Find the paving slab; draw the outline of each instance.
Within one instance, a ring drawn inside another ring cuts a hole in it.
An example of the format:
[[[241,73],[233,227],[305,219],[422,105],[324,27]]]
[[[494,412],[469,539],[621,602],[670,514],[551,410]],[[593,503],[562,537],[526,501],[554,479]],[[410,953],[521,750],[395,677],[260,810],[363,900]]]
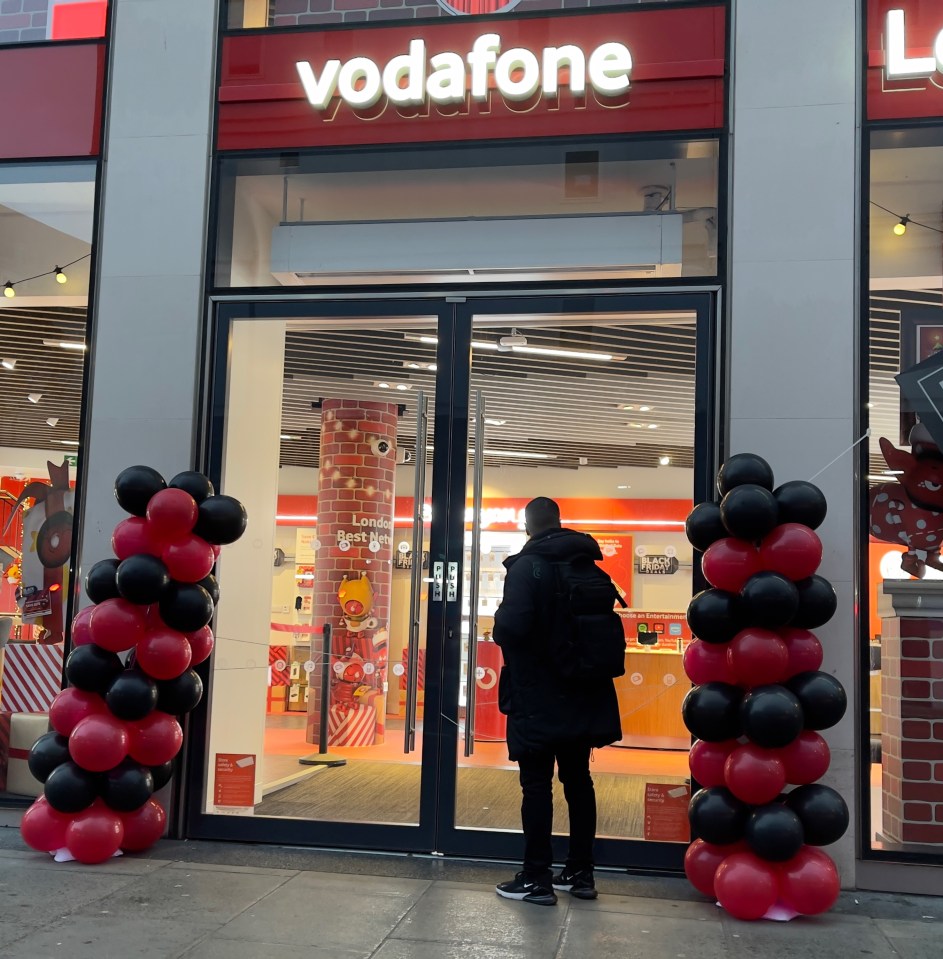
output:
[[[691,902],[606,894],[602,892],[597,900],[584,901],[562,894],[561,901],[569,900],[571,908],[591,912],[609,912],[669,918],[689,919],[704,922],[722,922],[722,911],[715,904],[708,902]]]
[[[13,868],[3,868],[0,872],[0,920],[16,922],[26,926],[41,926],[79,909],[91,906],[104,898],[113,896],[136,879],[131,875],[102,872],[86,866],[86,873],[78,877],[74,870],[56,870],[45,868],[34,868],[28,865],[18,865]]]
[[[896,959],[897,954],[876,924],[870,918],[843,916],[828,913],[817,917],[799,917],[787,923],[762,921],[758,922],[741,922],[725,914],[724,925],[728,935],[728,948],[731,959],[755,959],[759,956],[775,955],[776,959],[849,959],[866,955],[869,959]]]
[[[610,956],[620,959],[645,959],[682,956],[686,959],[720,959],[725,955],[726,941],[723,925],[692,919],[670,918],[659,916],[610,913],[594,913],[588,910],[574,909],[569,912],[558,959],[581,959]]]
[[[190,946],[215,930],[215,925],[203,923],[171,922],[138,916],[110,915],[106,916],[73,916],[31,933],[0,949],[0,959],[174,959]]]
[[[282,883],[276,892],[262,899],[223,927],[218,934],[220,938],[245,942],[265,942],[308,947],[314,945],[323,950],[372,953],[429,887],[428,882],[408,879],[391,880],[387,878],[342,876],[314,873],[303,873]]]
[[[269,943],[257,941],[242,942],[216,939],[203,941],[184,953],[181,959],[276,959],[286,953],[286,945],[282,943]],[[315,945],[305,945],[298,953],[300,959],[367,959],[371,956],[371,951],[336,948],[325,948]]]
[[[392,939],[385,941],[370,959],[549,959],[554,955],[536,947],[511,947],[504,945],[499,945],[476,943],[450,943]]]

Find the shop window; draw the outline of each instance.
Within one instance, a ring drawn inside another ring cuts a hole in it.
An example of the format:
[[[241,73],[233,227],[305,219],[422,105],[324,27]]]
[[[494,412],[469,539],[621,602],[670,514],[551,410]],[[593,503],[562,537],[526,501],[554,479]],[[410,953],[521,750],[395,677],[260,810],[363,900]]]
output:
[[[611,0],[519,0],[396,0],[393,4],[372,0],[228,0],[226,25],[231,29],[246,29],[266,27],[301,27],[320,24],[379,22],[425,19],[455,16],[542,12],[550,14],[563,10],[612,7]],[[627,7],[651,0],[622,0]],[[673,0],[654,0],[669,3]]]
[[[67,40],[97,38],[105,36],[108,6],[107,0],[4,0],[0,9],[0,44],[55,40]]]
[[[871,138],[869,203],[870,225],[869,250],[868,389],[865,414],[871,428],[867,473],[868,546],[866,559],[869,614],[862,625],[867,645],[868,693],[864,717],[870,737],[869,848],[891,852],[937,852],[943,845],[943,762],[943,709],[943,561],[940,557],[943,518],[935,514],[943,508],[935,471],[943,472],[943,455],[925,406],[914,402],[912,388],[896,377],[943,352],[943,282],[940,251],[943,238],[943,129],[874,132]]]
[[[476,282],[587,279],[649,279],[717,275],[718,145],[715,140],[560,143],[539,146],[429,147],[357,153],[344,151],[221,160],[216,287],[315,286],[333,284]]]
[[[41,789],[26,768],[25,751],[46,729],[48,707],[60,684],[74,499],[73,491],[78,451],[95,187],[95,164],[0,164],[0,356],[0,668],[0,794],[26,802]]]

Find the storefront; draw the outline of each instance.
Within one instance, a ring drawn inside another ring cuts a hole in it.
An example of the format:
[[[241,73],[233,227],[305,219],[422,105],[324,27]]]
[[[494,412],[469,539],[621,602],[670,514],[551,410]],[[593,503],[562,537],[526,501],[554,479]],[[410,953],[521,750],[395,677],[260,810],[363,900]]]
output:
[[[70,599],[73,518],[80,429],[83,411],[85,364],[95,225],[95,202],[102,137],[102,110],[106,53],[104,3],[59,3],[29,10],[2,8],[0,21],[0,82],[4,90],[4,120],[0,134],[0,353],[0,725],[0,803],[20,801],[35,794],[38,786],[26,769],[27,748],[46,730],[46,710],[60,687]]]
[[[943,827],[943,767],[926,764],[940,756],[943,655],[939,560],[934,523],[910,509],[895,524],[889,504],[902,502],[899,487],[910,488],[914,463],[909,454],[921,454],[920,438],[911,434],[917,421],[916,407],[903,396],[896,375],[935,355],[943,328],[943,278],[941,274],[941,172],[943,168],[943,11],[933,2],[871,2],[868,6],[868,46],[864,193],[869,234],[866,267],[862,272],[865,341],[861,355],[868,385],[864,396],[871,437],[862,454],[862,471],[867,473],[868,496],[863,504],[868,540],[862,595],[868,596],[861,694],[867,704],[861,737],[862,789],[869,827],[863,851],[870,869],[890,860],[939,865]]]

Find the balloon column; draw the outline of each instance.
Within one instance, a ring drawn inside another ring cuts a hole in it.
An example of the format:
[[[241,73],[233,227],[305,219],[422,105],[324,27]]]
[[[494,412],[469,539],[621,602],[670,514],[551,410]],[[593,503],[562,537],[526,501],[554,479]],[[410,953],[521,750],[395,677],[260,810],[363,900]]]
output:
[[[120,473],[114,487],[119,505],[132,516],[116,525],[111,541],[116,558],[98,561],[88,572],[84,586],[93,605],[77,613],[72,622],[72,649],[64,668],[70,686],[59,693],[50,708],[51,730],[34,744],[27,759],[33,776],[44,784],[43,795],[25,812],[20,829],[30,847],[89,864],[105,861],[119,850],[138,851],[148,848],[164,833],[165,813],[152,794],[168,782],[184,737],[178,718],[196,707],[203,693],[202,681],[192,667],[209,658],[215,641],[209,624],[219,595],[213,570],[221,546],[236,541],[245,530],[247,518],[243,506],[231,497],[215,494],[209,479],[196,472],[182,472],[168,483],[152,468],[134,465]]]
[[[816,914],[831,908],[839,893],[839,877],[833,860],[818,848],[836,841],[846,830],[850,815],[841,794],[817,782],[830,766],[829,746],[818,732],[838,724],[846,709],[846,693],[834,676],[820,670],[824,652],[812,629],[827,623],[838,606],[833,586],[815,573],[822,559],[822,544],[814,530],[824,521],[827,506],[822,492],[810,483],[792,480],[775,489],[772,468],[758,456],[743,453],[728,459],[716,477],[720,503],[700,503],[687,518],[686,533],[695,550],[703,551],[702,572],[712,587],[694,596],[686,616],[695,639],[684,653],[684,667],[693,685],[682,706],[685,725],[696,738],[688,760],[693,778],[702,787],[690,800],[689,815],[695,839],[685,855],[685,872],[694,886],[740,919],[760,919],[776,907],[779,915]]]

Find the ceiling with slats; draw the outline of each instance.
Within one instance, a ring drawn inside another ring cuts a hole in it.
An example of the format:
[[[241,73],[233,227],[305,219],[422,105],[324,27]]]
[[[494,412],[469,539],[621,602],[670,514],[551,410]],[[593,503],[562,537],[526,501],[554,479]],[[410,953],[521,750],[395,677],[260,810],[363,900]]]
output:
[[[537,318],[538,326],[515,317],[515,326],[526,339],[527,348],[610,354],[612,360],[496,351],[497,340],[511,334],[512,326],[475,328],[471,390],[483,393],[486,428],[484,447],[486,464],[565,468],[637,466],[657,467],[662,456],[670,456],[671,466],[693,466],[695,330],[693,317],[638,322],[628,315],[594,324],[591,317],[571,319]],[[281,458],[284,465],[317,466],[319,451],[320,417],[317,402],[327,398],[350,398],[399,403],[402,411],[398,438],[400,447],[415,452],[417,394],[422,389],[431,401],[434,393],[436,349],[433,330],[403,326],[399,328],[343,330],[290,330],[287,337],[283,402],[283,434]]]
[[[45,345],[43,341],[85,343],[86,309],[76,307],[18,307],[14,300],[4,302],[0,312],[0,358],[6,363],[16,361],[13,370],[0,365],[0,446],[48,449],[62,449],[64,453],[75,453],[79,434],[84,351]],[[29,394],[41,394],[37,403],[28,401]],[[50,418],[59,418],[54,428],[45,421]]]

